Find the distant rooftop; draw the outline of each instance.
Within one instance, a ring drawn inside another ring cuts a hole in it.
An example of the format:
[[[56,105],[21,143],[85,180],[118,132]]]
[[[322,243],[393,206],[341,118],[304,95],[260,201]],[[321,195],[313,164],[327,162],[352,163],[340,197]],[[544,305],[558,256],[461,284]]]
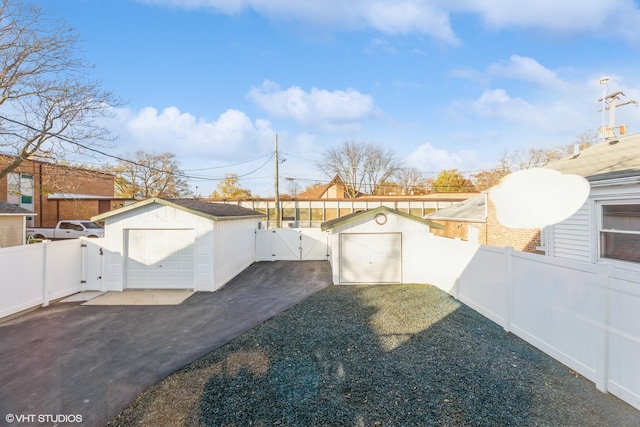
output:
[[[585,177],[590,182],[640,176],[640,133],[621,137],[611,138],[585,149],[578,154],[550,163],[544,167],[564,173],[573,174]]]
[[[455,205],[441,209],[425,216],[425,218],[432,220],[466,221],[473,222],[482,222],[486,221],[487,214],[486,197],[485,193],[475,196]]]

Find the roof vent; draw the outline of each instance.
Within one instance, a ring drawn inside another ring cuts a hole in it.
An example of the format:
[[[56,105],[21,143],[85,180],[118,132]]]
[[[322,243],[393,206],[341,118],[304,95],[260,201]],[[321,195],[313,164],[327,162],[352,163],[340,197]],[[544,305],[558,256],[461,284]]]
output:
[[[575,144],[573,148],[573,153],[572,158],[577,158],[580,154],[580,144]]]

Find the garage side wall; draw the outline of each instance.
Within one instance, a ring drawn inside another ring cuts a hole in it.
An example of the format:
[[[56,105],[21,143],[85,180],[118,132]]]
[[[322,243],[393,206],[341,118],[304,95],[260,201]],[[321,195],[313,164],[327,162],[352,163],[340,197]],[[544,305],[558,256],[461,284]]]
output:
[[[330,245],[330,261],[332,269],[333,284],[340,284],[340,233],[361,233],[365,234],[388,233],[402,233],[402,283],[424,283],[424,269],[429,268],[428,262],[422,254],[422,250],[430,237],[429,226],[388,212],[386,224],[379,224],[374,220],[375,214],[364,214],[355,220],[337,226],[331,230]]]
[[[17,216],[6,215],[8,216],[0,216],[0,247],[8,247],[22,245],[25,243],[25,217],[16,215]]]
[[[152,204],[106,219],[106,233],[104,241],[107,250],[105,253],[102,291],[121,291],[126,287],[125,268],[126,263],[127,243],[126,238],[128,230],[165,230],[169,229],[193,231],[195,237],[194,246],[194,289],[199,290],[210,291],[214,290],[214,262],[213,221],[171,207]]]
[[[220,220],[214,222],[214,263],[213,268],[215,272],[211,290],[217,290],[255,261],[255,233],[259,226],[259,219],[253,218],[247,219]]]

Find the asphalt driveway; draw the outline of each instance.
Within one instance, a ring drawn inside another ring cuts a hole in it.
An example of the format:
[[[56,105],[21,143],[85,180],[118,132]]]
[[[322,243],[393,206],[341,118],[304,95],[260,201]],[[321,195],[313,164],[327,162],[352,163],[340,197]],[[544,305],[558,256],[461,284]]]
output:
[[[217,292],[195,294],[179,306],[84,306],[79,303],[57,303],[0,324],[0,427],[13,415],[33,420],[40,415],[62,416],[78,415],[82,417],[82,425],[104,425],[147,387],[331,284],[330,263],[323,261],[277,261],[255,263]]]

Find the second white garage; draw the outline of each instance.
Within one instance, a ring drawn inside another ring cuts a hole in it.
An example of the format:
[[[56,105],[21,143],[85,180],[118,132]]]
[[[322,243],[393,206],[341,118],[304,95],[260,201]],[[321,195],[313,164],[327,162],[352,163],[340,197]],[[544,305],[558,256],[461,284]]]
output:
[[[330,232],[330,261],[332,266],[333,284],[372,284],[411,283],[419,280],[422,276],[419,270],[427,265],[427,261],[421,258],[421,248],[430,235],[429,231],[430,227],[441,228],[439,224],[386,207],[382,206],[371,210],[358,212],[323,223],[322,230]]]
[[[340,257],[339,263],[340,273],[340,283],[346,284],[369,283],[402,283],[402,233],[341,233],[339,237]]]

